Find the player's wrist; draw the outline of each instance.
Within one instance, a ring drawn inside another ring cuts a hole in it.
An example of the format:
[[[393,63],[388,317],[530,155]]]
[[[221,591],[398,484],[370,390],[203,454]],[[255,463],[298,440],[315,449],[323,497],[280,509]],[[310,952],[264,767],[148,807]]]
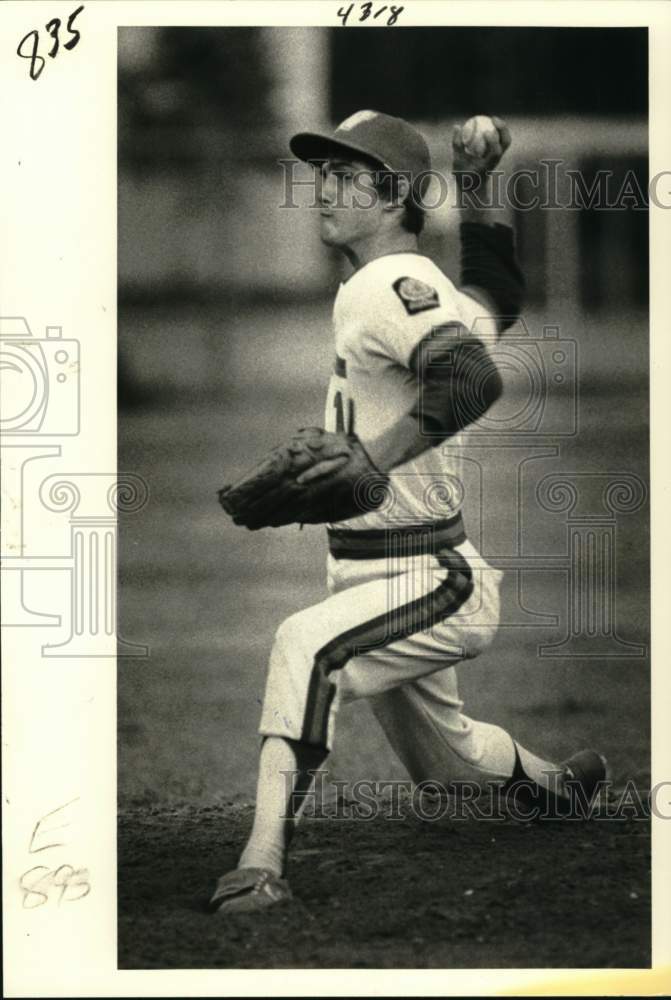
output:
[[[418,420],[415,415],[409,414],[403,417],[390,428],[372,440],[366,441],[363,445],[372,462],[379,471],[386,474],[425,451],[435,443],[432,439],[423,434]]]
[[[491,171],[487,169],[476,169],[472,167],[461,167],[454,165],[452,172],[459,191],[470,191],[472,188],[478,190],[487,185],[491,178]]]
[[[455,201],[461,223],[473,223],[490,227],[499,224],[510,224],[509,212],[501,199],[500,171],[492,172],[491,170],[481,171],[471,169],[454,172],[456,191]],[[494,178],[496,173],[499,179]]]

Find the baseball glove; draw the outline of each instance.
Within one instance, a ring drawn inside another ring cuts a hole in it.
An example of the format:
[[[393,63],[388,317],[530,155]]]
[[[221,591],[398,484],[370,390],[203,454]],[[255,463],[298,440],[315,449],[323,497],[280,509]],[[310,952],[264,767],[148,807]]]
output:
[[[270,526],[274,527],[295,523],[320,523],[343,520],[378,508],[386,499],[388,478],[375,467],[356,435],[342,432],[329,432],[317,427],[301,428],[287,443],[276,448],[236,484],[226,486],[218,491],[219,502],[236,524],[255,530]]]

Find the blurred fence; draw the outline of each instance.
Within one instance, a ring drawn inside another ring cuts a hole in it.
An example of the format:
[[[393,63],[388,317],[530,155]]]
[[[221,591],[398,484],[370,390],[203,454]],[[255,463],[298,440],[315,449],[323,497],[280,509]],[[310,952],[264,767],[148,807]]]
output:
[[[119,286],[122,387],[134,381],[166,383],[150,372],[152,356],[168,352],[174,365],[168,383],[196,390],[223,327],[234,354],[236,336],[246,337],[245,311],[256,325],[258,310],[281,310],[289,329],[297,305],[324,302],[314,319],[327,324],[327,303],[345,269],[341,258],[320,245],[316,215],[305,208],[313,195],[309,186],[292,188],[296,208],[281,208],[287,198],[286,169],[278,162],[289,157],[288,138],[298,128],[331,126],[333,107],[340,108],[347,69],[341,34],[314,28],[286,29],[121,29],[119,37]],[[536,205],[513,216],[530,306],[548,312],[556,322],[562,311],[640,313],[647,304],[647,214],[644,203],[615,205],[624,190],[647,191],[647,122],[643,113],[614,114],[507,115],[515,143],[505,162],[507,173],[527,170],[514,191],[518,201]],[[450,189],[441,206],[431,211],[421,247],[449,273],[455,274],[458,248],[455,197]],[[439,117],[433,93],[429,118],[413,118],[430,143],[435,170],[449,178],[451,125],[465,115]],[[404,32],[393,72],[398,88],[405,65],[416,64],[419,36]],[[570,208],[569,173],[582,177],[583,208]],[[301,164],[294,178],[308,182],[311,169]],[[364,88],[350,112],[367,103]],[[144,334],[158,325],[167,339],[161,347],[160,333]]]

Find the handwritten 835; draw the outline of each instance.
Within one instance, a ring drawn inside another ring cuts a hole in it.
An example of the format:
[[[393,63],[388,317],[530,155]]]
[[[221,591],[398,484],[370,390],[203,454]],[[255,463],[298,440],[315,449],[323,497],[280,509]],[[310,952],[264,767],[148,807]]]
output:
[[[46,59],[39,52],[39,33],[37,29],[32,29],[20,41],[16,51],[19,57],[29,60],[29,75],[32,80],[37,80],[44,69]],[[45,29],[52,40],[52,44],[46,55],[50,58],[55,58],[61,46],[61,39],[60,34],[62,26],[61,18],[54,17],[45,25]],[[84,4],[72,12],[66,22],[65,32],[72,37],[62,43],[62,47],[67,50],[72,50],[80,40],[80,32],[73,27],[74,21],[84,9]]]

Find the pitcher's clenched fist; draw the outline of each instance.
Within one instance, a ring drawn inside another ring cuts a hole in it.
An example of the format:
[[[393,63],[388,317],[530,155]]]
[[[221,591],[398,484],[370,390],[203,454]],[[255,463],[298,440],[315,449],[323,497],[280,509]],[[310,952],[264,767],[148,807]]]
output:
[[[471,118],[463,126],[455,125],[452,138],[453,158],[453,169],[455,173],[466,172],[487,173],[495,168],[511,144],[511,134],[502,118],[479,115]]]

